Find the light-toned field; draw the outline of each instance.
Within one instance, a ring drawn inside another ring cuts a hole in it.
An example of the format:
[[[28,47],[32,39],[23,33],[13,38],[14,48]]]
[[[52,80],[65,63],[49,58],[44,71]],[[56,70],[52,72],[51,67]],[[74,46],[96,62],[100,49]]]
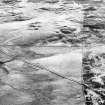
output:
[[[19,60],[15,60],[6,64],[6,66],[8,69],[10,73],[11,74],[5,75],[2,78],[2,82],[6,84],[7,85],[2,85],[1,94],[1,105],[3,104],[5,105],[14,104],[23,105],[23,102],[25,105],[29,104],[27,105],[63,105],[84,105],[84,100],[82,91],[82,87],[76,83],[71,81],[69,81],[49,72],[44,69],[41,69],[37,67],[36,68],[32,68],[32,66]],[[51,69],[49,70],[65,76],[69,78],[71,78],[79,82],[81,82],[81,58],[82,60],[81,50],[73,51],[74,52],[67,52],[63,54],[59,54],[49,57],[42,58],[38,59],[30,60],[30,63],[35,64],[35,63],[39,63],[45,67],[46,68]],[[30,103],[27,103],[29,102],[30,100]],[[9,96],[7,95],[10,94]]]

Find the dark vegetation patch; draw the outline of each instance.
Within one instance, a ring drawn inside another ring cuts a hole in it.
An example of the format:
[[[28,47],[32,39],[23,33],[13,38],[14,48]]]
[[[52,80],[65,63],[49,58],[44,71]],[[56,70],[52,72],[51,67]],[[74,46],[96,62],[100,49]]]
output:
[[[92,88],[90,89],[89,89],[85,87],[84,88],[84,93],[86,101],[86,105],[91,105],[95,104],[100,105],[104,105],[105,103],[105,99],[104,101],[105,97],[104,91],[105,87],[105,81],[104,77],[105,77],[104,73],[104,69],[101,67],[105,66],[104,58],[103,57],[104,53],[97,54],[93,55],[90,55],[93,53],[88,54],[87,52],[87,55],[84,56],[83,61],[83,77],[84,83],[88,85],[88,86]]]

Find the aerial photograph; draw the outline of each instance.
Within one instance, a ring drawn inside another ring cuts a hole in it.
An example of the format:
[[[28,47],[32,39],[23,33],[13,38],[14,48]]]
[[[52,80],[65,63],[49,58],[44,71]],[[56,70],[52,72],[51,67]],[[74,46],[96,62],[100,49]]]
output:
[[[0,0],[0,105],[105,105],[105,44],[105,0]]]

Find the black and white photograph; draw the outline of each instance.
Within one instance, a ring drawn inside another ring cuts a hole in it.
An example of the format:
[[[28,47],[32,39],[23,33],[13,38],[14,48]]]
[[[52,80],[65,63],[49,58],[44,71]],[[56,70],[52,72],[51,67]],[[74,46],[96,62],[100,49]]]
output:
[[[0,0],[0,105],[105,105],[105,67],[105,47],[104,43],[105,39],[105,0]]]

